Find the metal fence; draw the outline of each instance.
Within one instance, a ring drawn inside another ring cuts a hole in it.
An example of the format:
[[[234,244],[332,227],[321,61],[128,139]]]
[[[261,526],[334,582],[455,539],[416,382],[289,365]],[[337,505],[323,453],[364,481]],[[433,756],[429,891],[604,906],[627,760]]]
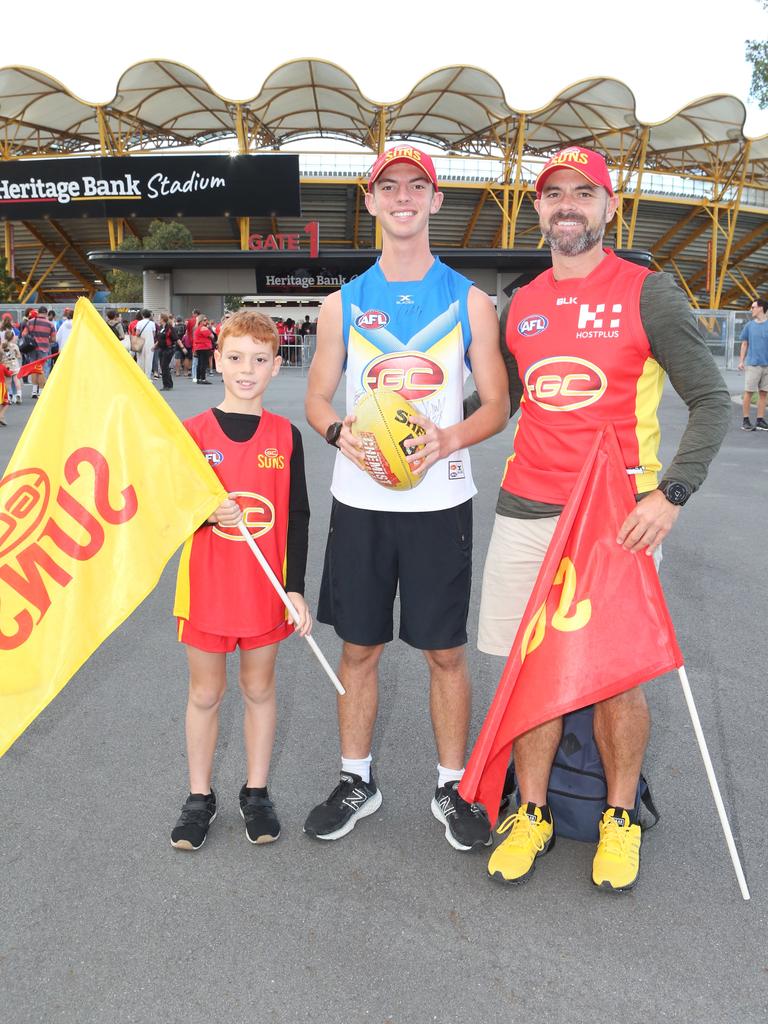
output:
[[[741,311],[696,310],[695,316],[700,334],[718,363],[725,370],[735,369],[739,360],[740,336],[745,323],[751,319],[749,312]]]
[[[280,353],[283,361],[282,366],[298,373],[302,376],[306,375],[309,365],[314,354],[316,339],[316,335],[305,335],[292,342],[280,344]]]

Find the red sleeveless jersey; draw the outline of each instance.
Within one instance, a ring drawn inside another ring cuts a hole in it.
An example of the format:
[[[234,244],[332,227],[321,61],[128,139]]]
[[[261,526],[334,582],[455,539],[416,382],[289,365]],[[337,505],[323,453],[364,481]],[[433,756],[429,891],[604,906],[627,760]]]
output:
[[[255,637],[271,631],[289,618],[285,607],[237,529],[206,525],[196,531],[184,546],[178,571],[174,615],[189,621],[194,628],[207,633],[231,637]],[[225,435],[211,410],[185,421],[184,425],[203,452],[227,491],[234,494],[243,511],[244,521],[278,579],[284,582],[289,505],[292,430],[288,419],[264,411],[254,436],[247,442],[234,442]]]
[[[523,387],[519,420],[514,437],[514,453],[507,461],[501,487],[509,492],[531,500],[561,505],[567,501],[597,429],[608,420],[614,424],[631,481],[637,493],[657,487],[659,436],[657,410],[664,383],[664,372],[653,356],[639,314],[640,289],[650,272],[618,257],[606,249],[604,258],[588,277],[556,281],[551,269],[515,293],[509,309],[504,342],[515,357]]]

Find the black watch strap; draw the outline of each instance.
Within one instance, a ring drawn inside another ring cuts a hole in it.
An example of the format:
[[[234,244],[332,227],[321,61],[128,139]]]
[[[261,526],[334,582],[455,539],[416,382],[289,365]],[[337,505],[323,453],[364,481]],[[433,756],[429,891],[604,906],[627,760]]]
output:
[[[687,484],[677,481],[662,481],[658,488],[670,503],[677,506],[683,506],[688,500],[692,494],[692,490]]]
[[[327,443],[335,447],[338,447],[338,441],[343,425],[341,421],[336,421],[328,427],[325,433],[325,438]]]

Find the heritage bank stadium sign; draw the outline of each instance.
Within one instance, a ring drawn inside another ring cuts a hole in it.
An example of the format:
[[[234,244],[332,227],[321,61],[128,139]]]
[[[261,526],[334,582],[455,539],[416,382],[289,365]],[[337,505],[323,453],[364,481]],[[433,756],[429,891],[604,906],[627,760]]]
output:
[[[172,216],[301,216],[298,154],[228,156],[98,157],[46,160],[0,161],[0,220],[23,220],[49,217],[54,219],[90,216],[105,218]]]

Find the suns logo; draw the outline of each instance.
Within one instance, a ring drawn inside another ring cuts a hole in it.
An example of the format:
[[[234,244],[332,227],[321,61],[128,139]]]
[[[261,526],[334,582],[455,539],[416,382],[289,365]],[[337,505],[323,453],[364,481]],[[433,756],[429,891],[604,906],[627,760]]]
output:
[[[234,498],[240,506],[243,512],[243,522],[253,538],[257,539],[271,530],[275,522],[275,509],[271,502],[264,497],[252,492],[232,492],[229,496]],[[224,527],[217,525],[212,528],[214,533],[223,538],[235,541],[246,541],[237,527]]]
[[[421,353],[409,352],[398,354],[388,353],[377,357],[366,366],[362,374],[362,382],[366,391],[387,390],[396,392],[409,401],[429,398],[442,389],[446,382],[446,374],[440,364]]]
[[[283,469],[285,465],[285,459],[283,455],[279,453],[277,449],[271,448],[267,448],[263,453],[259,453],[257,457],[257,464],[259,468],[270,469]]]
[[[212,449],[203,450],[204,456],[211,466],[218,466],[224,459],[224,455],[220,450]]]
[[[607,378],[600,368],[589,361],[576,357],[555,356],[540,360],[529,367],[525,375],[524,384],[526,398],[543,409],[558,412],[573,411],[590,405],[600,400],[607,387]]]
[[[524,318],[519,323],[517,329],[519,334],[525,337],[531,337],[539,334],[546,330],[548,326],[548,318],[543,315],[536,314]]]
[[[355,321],[355,326],[360,329],[369,330],[376,330],[387,326],[390,321],[389,315],[383,311],[371,309],[359,315]]]

